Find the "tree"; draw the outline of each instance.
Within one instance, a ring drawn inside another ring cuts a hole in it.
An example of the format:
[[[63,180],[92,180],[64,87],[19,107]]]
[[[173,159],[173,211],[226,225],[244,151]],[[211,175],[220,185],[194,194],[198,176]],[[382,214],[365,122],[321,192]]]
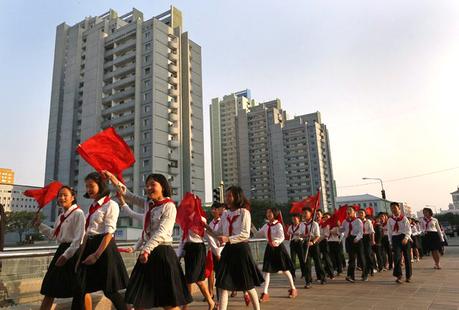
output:
[[[258,229],[265,223],[265,219],[266,209],[271,208],[275,208],[279,209],[282,213],[284,222],[286,224],[291,222],[289,216],[290,204],[286,203],[277,203],[273,201],[269,200],[250,200],[250,206],[252,222]]]
[[[35,217],[36,213],[32,212],[22,211],[15,212],[5,212],[6,218],[6,232],[17,232],[19,235],[19,242],[22,243],[23,241],[23,234],[31,229],[36,230],[32,223],[32,222]],[[42,220],[43,220],[44,216],[42,213],[39,213]]]

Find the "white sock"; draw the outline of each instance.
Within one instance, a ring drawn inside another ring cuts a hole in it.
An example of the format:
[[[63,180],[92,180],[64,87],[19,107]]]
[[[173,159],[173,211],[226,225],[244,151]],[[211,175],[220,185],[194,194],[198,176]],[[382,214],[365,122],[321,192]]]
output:
[[[289,284],[291,289],[296,289],[292,275],[290,271],[283,271],[283,274],[288,278]]]
[[[220,294],[220,310],[226,310],[228,305],[228,303],[229,291],[227,290],[221,289]]]
[[[260,306],[258,296],[256,291],[254,287],[253,289],[252,289],[246,292],[250,295],[248,296],[250,296],[253,307],[253,310],[260,310]]]
[[[268,289],[270,282],[270,273],[265,272],[264,275],[264,279],[265,279],[263,291],[264,294],[268,294]]]

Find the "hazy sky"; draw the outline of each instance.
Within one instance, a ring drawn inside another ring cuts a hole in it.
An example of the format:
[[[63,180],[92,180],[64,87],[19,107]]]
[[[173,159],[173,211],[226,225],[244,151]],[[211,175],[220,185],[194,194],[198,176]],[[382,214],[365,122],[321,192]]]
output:
[[[193,40],[202,46],[204,113],[206,149],[206,163],[210,161],[210,140],[208,108],[211,98],[247,88],[252,89],[252,96],[259,101],[281,98],[283,107],[292,115],[320,111],[330,133],[333,167],[339,195],[371,193],[380,196],[378,184],[349,187],[366,183],[360,179],[365,176],[392,180],[452,168],[456,168],[436,174],[386,183],[387,199],[406,201],[418,209],[428,204],[445,209],[451,200],[450,194],[459,184],[459,1],[366,1],[307,1],[303,0],[293,1],[234,1],[149,1],[0,1],[1,73],[0,167],[9,167],[15,170],[17,184],[43,185],[55,33],[56,26],[64,21],[72,25],[87,16],[99,15],[112,8],[123,14],[136,7],[148,18],[163,12],[172,4],[183,11],[185,29]],[[210,164],[206,172],[208,194],[210,198]]]

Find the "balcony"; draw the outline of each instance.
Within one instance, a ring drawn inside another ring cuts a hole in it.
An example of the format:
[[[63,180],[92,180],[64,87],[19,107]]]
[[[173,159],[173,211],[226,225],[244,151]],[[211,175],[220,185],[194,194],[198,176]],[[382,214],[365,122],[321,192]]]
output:
[[[127,77],[117,81],[113,83],[108,84],[103,87],[103,91],[106,92],[110,91],[112,89],[118,89],[130,84],[134,82],[135,80],[135,76],[133,75],[128,77]]]
[[[172,109],[178,109],[179,107],[179,105],[177,101],[175,100],[171,100],[173,101],[169,101],[169,108]]]
[[[104,128],[106,128],[110,126],[117,126],[127,122],[132,122],[134,119],[134,114],[128,114],[130,115],[126,115],[112,119],[103,121],[101,125]]]
[[[117,132],[120,136],[124,137],[122,136],[132,135],[134,132],[134,126],[131,126],[126,128],[118,130],[117,131]]]
[[[169,72],[174,73],[172,74],[177,74],[178,70],[178,69],[177,65],[171,63],[171,64],[168,65],[168,68]]]
[[[169,147],[174,148],[178,148],[179,146],[179,142],[176,140],[170,140],[168,141]]]
[[[168,78],[168,83],[176,86],[178,83],[178,78],[171,76]]]
[[[179,130],[177,126],[170,126],[169,129],[169,133],[172,135],[177,135],[179,134]]]
[[[102,111],[102,115],[104,116],[113,113],[117,113],[122,112],[128,110],[134,109],[135,102],[133,101],[135,100],[130,100],[122,104],[118,104],[113,106],[109,108],[107,108]]]
[[[178,95],[178,90],[176,89],[170,88],[168,91],[168,95],[172,97],[177,97]]]
[[[134,88],[132,87],[122,91],[118,92],[112,95],[102,98],[102,102],[105,103],[112,101],[121,100],[134,95]]]
[[[178,175],[179,173],[179,169],[175,167],[171,167],[171,165],[168,170],[169,174],[174,175]]]
[[[174,53],[169,53],[168,55],[170,60],[174,62],[177,62],[178,60],[178,54]]]
[[[134,47],[136,46],[136,40],[134,39],[126,41],[122,44],[121,44],[115,48],[112,49],[105,52],[105,57],[107,57],[111,55],[119,53]]]
[[[173,122],[177,122],[178,120],[178,115],[175,113],[169,113],[169,120]]]
[[[135,71],[135,66],[134,64],[130,64],[125,67],[115,69],[114,71],[106,73],[104,76],[104,81],[111,79],[111,78],[119,76],[130,73],[134,73]]]
[[[169,157],[168,155],[169,160],[176,160],[177,162],[178,158],[178,154],[175,152],[169,153]]]
[[[176,39],[174,39],[168,42],[168,47],[174,50],[176,50],[178,47],[178,40]]]

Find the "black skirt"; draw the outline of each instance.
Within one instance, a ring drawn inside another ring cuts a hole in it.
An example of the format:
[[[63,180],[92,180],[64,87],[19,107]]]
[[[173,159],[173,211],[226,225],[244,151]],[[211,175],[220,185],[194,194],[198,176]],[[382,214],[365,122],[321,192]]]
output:
[[[186,242],[184,246],[185,256],[184,255],[185,265],[185,275],[186,283],[190,284],[205,280],[206,258],[206,248],[204,243],[200,243]]]
[[[418,249],[418,250],[422,249],[421,240],[420,235],[415,235],[417,236],[412,236],[412,247]]]
[[[183,272],[175,252],[171,246],[167,245],[159,245],[150,253],[147,263],[143,264],[138,261],[132,271],[125,297],[126,302],[133,305],[137,308],[170,307],[181,306],[192,302],[192,298],[188,290]]]
[[[100,234],[98,235],[90,236],[87,241],[79,266],[78,271],[79,282],[80,286],[79,291],[87,293],[90,293],[101,290],[105,292],[116,292],[126,288],[129,280],[125,265],[119,252],[118,251],[114,238],[111,239],[105,250],[94,265],[86,265],[82,264],[85,258],[97,250],[105,235],[106,234]]]
[[[215,273],[216,273],[218,266],[219,262],[219,258],[214,254],[212,252],[213,264],[213,269]]]
[[[45,275],[42,284],[40,292],[42,295],[55,298],[67,298],[72,297],[75,291],[77,280],[75,270],[75,264],[78,256],[78,252],[73,255],[63,266],[59,267],[55,265],[58,259],[67,249],[70,245],[70,243],[61,243],[57,249]]]
[[[264,281],[263,275],[258,268],[254,260],[248,242],[242,242],[234,244],[227,243],[222,251],[220,261],[218,265],[216,276],[216,287],[226,290],[235,291],[245,291],[253,289],[256,286],[260,286]]]
[[[438,232],[433,232],[429,231],[425,234],[424,238],[425,250],[430,251],[436,251],[441,250],[442,246],[442,244],[440,236],[439,236]]]
[[[295,269],[293,263],[283,243],[276,247],[272,247],[268,243],[265,250],[263,263],[263,267],[262,271],[269,273],[276,273],[280,271],[290,271],[294,277],[295,273],[294,271]]]

